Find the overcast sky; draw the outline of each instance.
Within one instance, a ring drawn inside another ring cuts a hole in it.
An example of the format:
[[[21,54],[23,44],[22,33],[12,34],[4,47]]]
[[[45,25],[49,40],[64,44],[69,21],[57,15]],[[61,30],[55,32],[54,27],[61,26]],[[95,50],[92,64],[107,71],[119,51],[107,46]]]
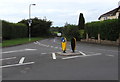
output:
[[[78,24],[79,13],[83,13],[86,22],[97,21],[99,16],[109,11],[118,7],[118,3],[120,0],[0,0],[0,19],[5,20],[16,23],[21,20],[24,19],[28,19],[29,17],[29,4],[36,4],[36,6],[31,6],[31,18],[38,17],[43,19],[45,17],[49,20],[53,21],[53,26],[64,26],[66,22],[70,23],[71,24]]]

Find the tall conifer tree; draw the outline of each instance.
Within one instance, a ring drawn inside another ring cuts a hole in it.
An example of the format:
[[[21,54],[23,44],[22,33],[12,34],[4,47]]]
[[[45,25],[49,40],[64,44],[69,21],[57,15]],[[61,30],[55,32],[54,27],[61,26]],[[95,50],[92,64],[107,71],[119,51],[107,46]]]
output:
[[[79,30],[84,29],[85,25],[85,20],[83,14],[84,13],[80,13],[79,17],[78,26]]]

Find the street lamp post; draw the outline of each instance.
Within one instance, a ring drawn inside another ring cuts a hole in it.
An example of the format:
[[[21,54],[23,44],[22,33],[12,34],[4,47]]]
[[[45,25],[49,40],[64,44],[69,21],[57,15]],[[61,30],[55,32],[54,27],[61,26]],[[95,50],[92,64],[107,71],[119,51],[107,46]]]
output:
[[[32,22],[31,17],[31,5],[35,6],[37,4],[30,4],[29,7],[29,22],[28,20],[29,26],[29,41],[31,41],[31,26]]]

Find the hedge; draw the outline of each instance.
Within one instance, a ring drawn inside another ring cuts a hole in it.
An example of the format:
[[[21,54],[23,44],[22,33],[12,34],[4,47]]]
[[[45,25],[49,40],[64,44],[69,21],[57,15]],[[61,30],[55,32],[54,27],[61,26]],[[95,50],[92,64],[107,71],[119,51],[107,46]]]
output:
[[[22,38],[27,37],[28,33],[27,34],[28,30],[28,29],[26,25],[25,24],[17,23],[10,23],[6,21],[2,21],[2,32],[3,40],[15,39],[16,38]]]
[[[109,40],[114,41],[118,39],[119,38],[120,28],[120,20],[116,19],[111,19],[113,20],[98,21],[89,23],[87,23],[85,27],[87,27],[85,29],[89,36],[89,38],[94,37],[97,39],[97,35],[100,34],[101,35],[101,39],[104,40]]]

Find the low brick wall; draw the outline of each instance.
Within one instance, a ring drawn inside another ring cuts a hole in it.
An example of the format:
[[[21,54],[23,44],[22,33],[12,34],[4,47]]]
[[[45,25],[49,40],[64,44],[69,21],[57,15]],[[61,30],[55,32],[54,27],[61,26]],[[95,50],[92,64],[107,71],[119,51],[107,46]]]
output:
[[[103,40],[90,39],[82,39],[81,42],[96,43],[99,44],[104,44],[113,45],[117,45],[117,47],[120,43],[120,40],[115,41]]]

